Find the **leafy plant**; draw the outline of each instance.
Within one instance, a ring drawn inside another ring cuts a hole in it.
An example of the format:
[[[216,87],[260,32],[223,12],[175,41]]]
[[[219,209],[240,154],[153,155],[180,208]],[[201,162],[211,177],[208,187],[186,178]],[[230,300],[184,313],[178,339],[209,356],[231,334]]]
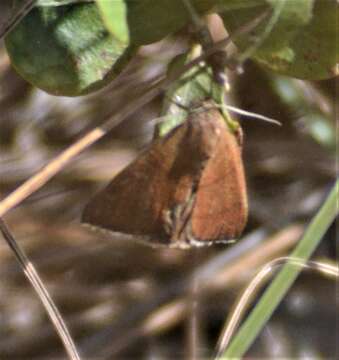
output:
[[[106,85],[124,69],[140,46],[153,43],[175,33],[191,22],[191,15],[181,0],[159,0],[155,2],[151,0],[136,1],[132,0],[118,0],[114,1],[98,0],[94,2],[59,1],[39,0],[36,6],[6,38],[6,46],[13,65],[23,77],[34,85],[52,94],[66,96],[74,96],[86,94],[97,90]],[[245,2],[241,0],[191,0],[198,15],[217,13],[222,17],[227,31],[231,34],[238,28],[264,11],[270,11],[271,15],[254,31],[243,34],[234,41],[241,51],[245,51],[242,58],[249,56],[262,65],[276,72],[304,79],[323,79],[335,76],[335,68],[338,58],[336,39],[338,13],[336,2],[329,0],[301,0],[297,2],[293,0],[250,0]]]

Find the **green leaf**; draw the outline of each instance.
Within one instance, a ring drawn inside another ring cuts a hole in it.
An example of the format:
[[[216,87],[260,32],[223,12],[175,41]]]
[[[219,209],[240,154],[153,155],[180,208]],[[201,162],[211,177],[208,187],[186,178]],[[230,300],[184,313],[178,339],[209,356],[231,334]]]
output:
[[[304,79],[317,80],[329,78],[339,75],[336,71],[336,66],[339,56],[339,49],[337,36],[339,30],[338,26],[339,22],[339,7],[338,3],[332,0],[316,0],[312,19],[307,25],[302,28],[286,47],[279,52],[256,58],[260,63],[274,70],[287,75]]]
[[[179,30],[191,21],[190,15],[183,4],[182,0],[144,0],[140,1],[130,0],[126,0],[127,10],[127,18],[131,43],[137,45],[146,45],[158,41],[171,34]],[[214,6],[217,0],[192,0],[192,3],[196,10],[200,14],[204,14]]]
[[[238,131],[239,127],[238,122],[233,120],[229,114],[225,102],[225,95],[226,87],[224,83],[216,82],[214,74],[210,64],[201,62],[189,70],[170,86],[166,92],[162,110],[163,120],[156,128],[155,137],[164,136],[173,128],[184,122],[189,114],[194,108],[198,107],[206,100],[213,100],[214,104],[219,107],[229,128],[233,131]],[[192,47],[191,51],[187,53],[179,55],[172,61],[168,68],[169,76],[176,73],[193,60],[197,58],[201,53],[201,46],[197,45]]]
[[[314,2],[314,0],[266,0],[273,9],[273,15],[277,15],[277,19],[272,30],[266,39],[260,50],[270,52],[281,49],[286,46],[289,42],[312,18],[312,13]]]
[[[242,3],[242,0],[234,0],[232,3],[234,8],[230,11],[226,11],[230,8],[225,7],[225,11],[221,14],[225,25],[228,30],[233,31],[240,26],[250,21],[261,14],[266,9],[272,8],[272,16],[261,23],[256,29],[249,34],[246,34],[237,41],[241,47],[247,47],[255,41],[261,41],[264,34],[268,26],[271,26],[269,33],[265,37],[257,52],[270,52],[278,50],[284,47],[295,35],[299,31],[301,27],[308,23],[312,17],[313,0],[250,0],[246,1],[247,7],[241,7],[235,8],[235,4]],[[274,20],[273,24],[270,23],[272,17]],[[229,4],[228,0],[220,0],[221,2],[225,1]]]
[[[74,96],[86,94],[104,86],[116,76],[124,67],[135,52],[135,48],[123,44],[108,33],[102,21],[96,4],[85,3],[81,4],[53,7],[41,7],[32,10],[6,38],[5,42],[12,64],[21,76],[34,85],[52,94],[66,96]]]
[[[165,120],[160,123],[157,130],[157,136],[165,136],[171,129],[180,124],[186,119],[189,110],[192,104],[198,104],[203,100],[210,96],[212,91],[213,81],[210,71],[205,67],[197,66],[191,69],[186,73],[166,91],[165,98],[162,111],[162,115],[165,116]],[[169,66],[169,72],[174,72],[181,68],[192,59],[192,53],[178,55]]]
[[[123,43],[129,43],[129,32],[127,20],[127,9],[125,0],[117,0],[113,1],[109,0],[96,0],[98,6],[100,11],[106,27],[115,38]]]
[[[338,17],[338,4],[332,0],[262,0],[262,5],[255,3],[256,7],[227,11],[222,14],[223,21],[228,31],[232,32],[237,28],[260,14],[268,6],[272,6],[273,12],[272,17],[268,19],[251,34],[247,34],[235,41],[241,50],[245,50],[258,40],[260,45],[256,50],[252,57],[261,64],[279,73],[300,78],[316,80],[335,76],[335,68],[338,58],[336,40]],[[265,34],[268,27],[270,31]]]
[[[191,22],[191,18],[182,0],[95,0],[99,6],[102,17],[107,28],[115,37],[121,41],[127,43],[130,39],[130,43],[136,46],[145,45],[156,42],[173,33],[178,31],[184,26]],[[194,7],[199,14],[203,15],[212,8],[216,4],[218,0],[191,0]],[[65,3],[77,0],[39,0],[39,5],[45,6],[47,4],[56,6],[61,3]]]

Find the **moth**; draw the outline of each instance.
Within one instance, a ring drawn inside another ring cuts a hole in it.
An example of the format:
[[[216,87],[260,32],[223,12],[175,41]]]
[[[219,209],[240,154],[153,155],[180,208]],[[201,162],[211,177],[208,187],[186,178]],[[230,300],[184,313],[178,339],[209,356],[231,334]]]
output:
[[[134,161],[117,175],[108,186],[94,196],[84,210],[82,221],[93,226],[115,233],[129,234],[137,239],[141,239],[152,245],[161,244],[172,247],[187,248],[194,246],[208,245],[218,242],[225,242],[240,236],[246,224],[248,210],[245,178],[241,153],[242,149],[240,137],[230,130],[219,110],[209,102],[205,102],[201,109],[190,114],[184,123],[176,127],[165,136],[157,139]]]

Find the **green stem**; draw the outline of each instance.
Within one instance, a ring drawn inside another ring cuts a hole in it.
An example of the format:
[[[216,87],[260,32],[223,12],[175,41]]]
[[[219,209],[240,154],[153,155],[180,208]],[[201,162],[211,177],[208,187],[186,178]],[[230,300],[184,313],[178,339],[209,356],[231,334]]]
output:
[[[288,291],[301,271],[303,267],[297,267],[293,264],[287,263],[275,278],[245,322],[237,333],[233,340],[220,359],[236,359],[241,358],[254,341],[260,332]],[[291,258],[297,258],[303,261],[307,261],[310,257],[320,242],[325,233],[338,214],[338,202],[339,180],[337,180],[327,199],[308,227],[302,239],[291,254]]]

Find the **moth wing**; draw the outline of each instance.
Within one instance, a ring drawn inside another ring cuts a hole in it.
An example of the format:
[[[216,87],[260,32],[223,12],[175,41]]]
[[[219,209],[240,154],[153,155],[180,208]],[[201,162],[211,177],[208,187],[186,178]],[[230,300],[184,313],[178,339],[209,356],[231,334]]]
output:
[[[229,131],[224,123],[222,123],[220,137],[215,149],[214,153],[207,163],[200,180],[194,206],[191,223],[191,234],[197,241],[204,242],[233,239],[239,237],[246,225],[248,209],[246,190],[246,185],[241,155],[241,148],[234,134]]]
[[[108,186],[98,193],[94,197],[85,208],[82,217],[82,221],[91,225],[109,230],[115,232],[138,235],[165,237],[165,233],[163,227],[163,209],[167,208],[170,195],[173,190],[168,184],[168,174],[175,160],[176,154],[175,148],[180,142],[185,134],[185,131],[181,132],[174,130],[175,131],[163,139],[157,140],[134,161],[121,172],[110,182]]]

